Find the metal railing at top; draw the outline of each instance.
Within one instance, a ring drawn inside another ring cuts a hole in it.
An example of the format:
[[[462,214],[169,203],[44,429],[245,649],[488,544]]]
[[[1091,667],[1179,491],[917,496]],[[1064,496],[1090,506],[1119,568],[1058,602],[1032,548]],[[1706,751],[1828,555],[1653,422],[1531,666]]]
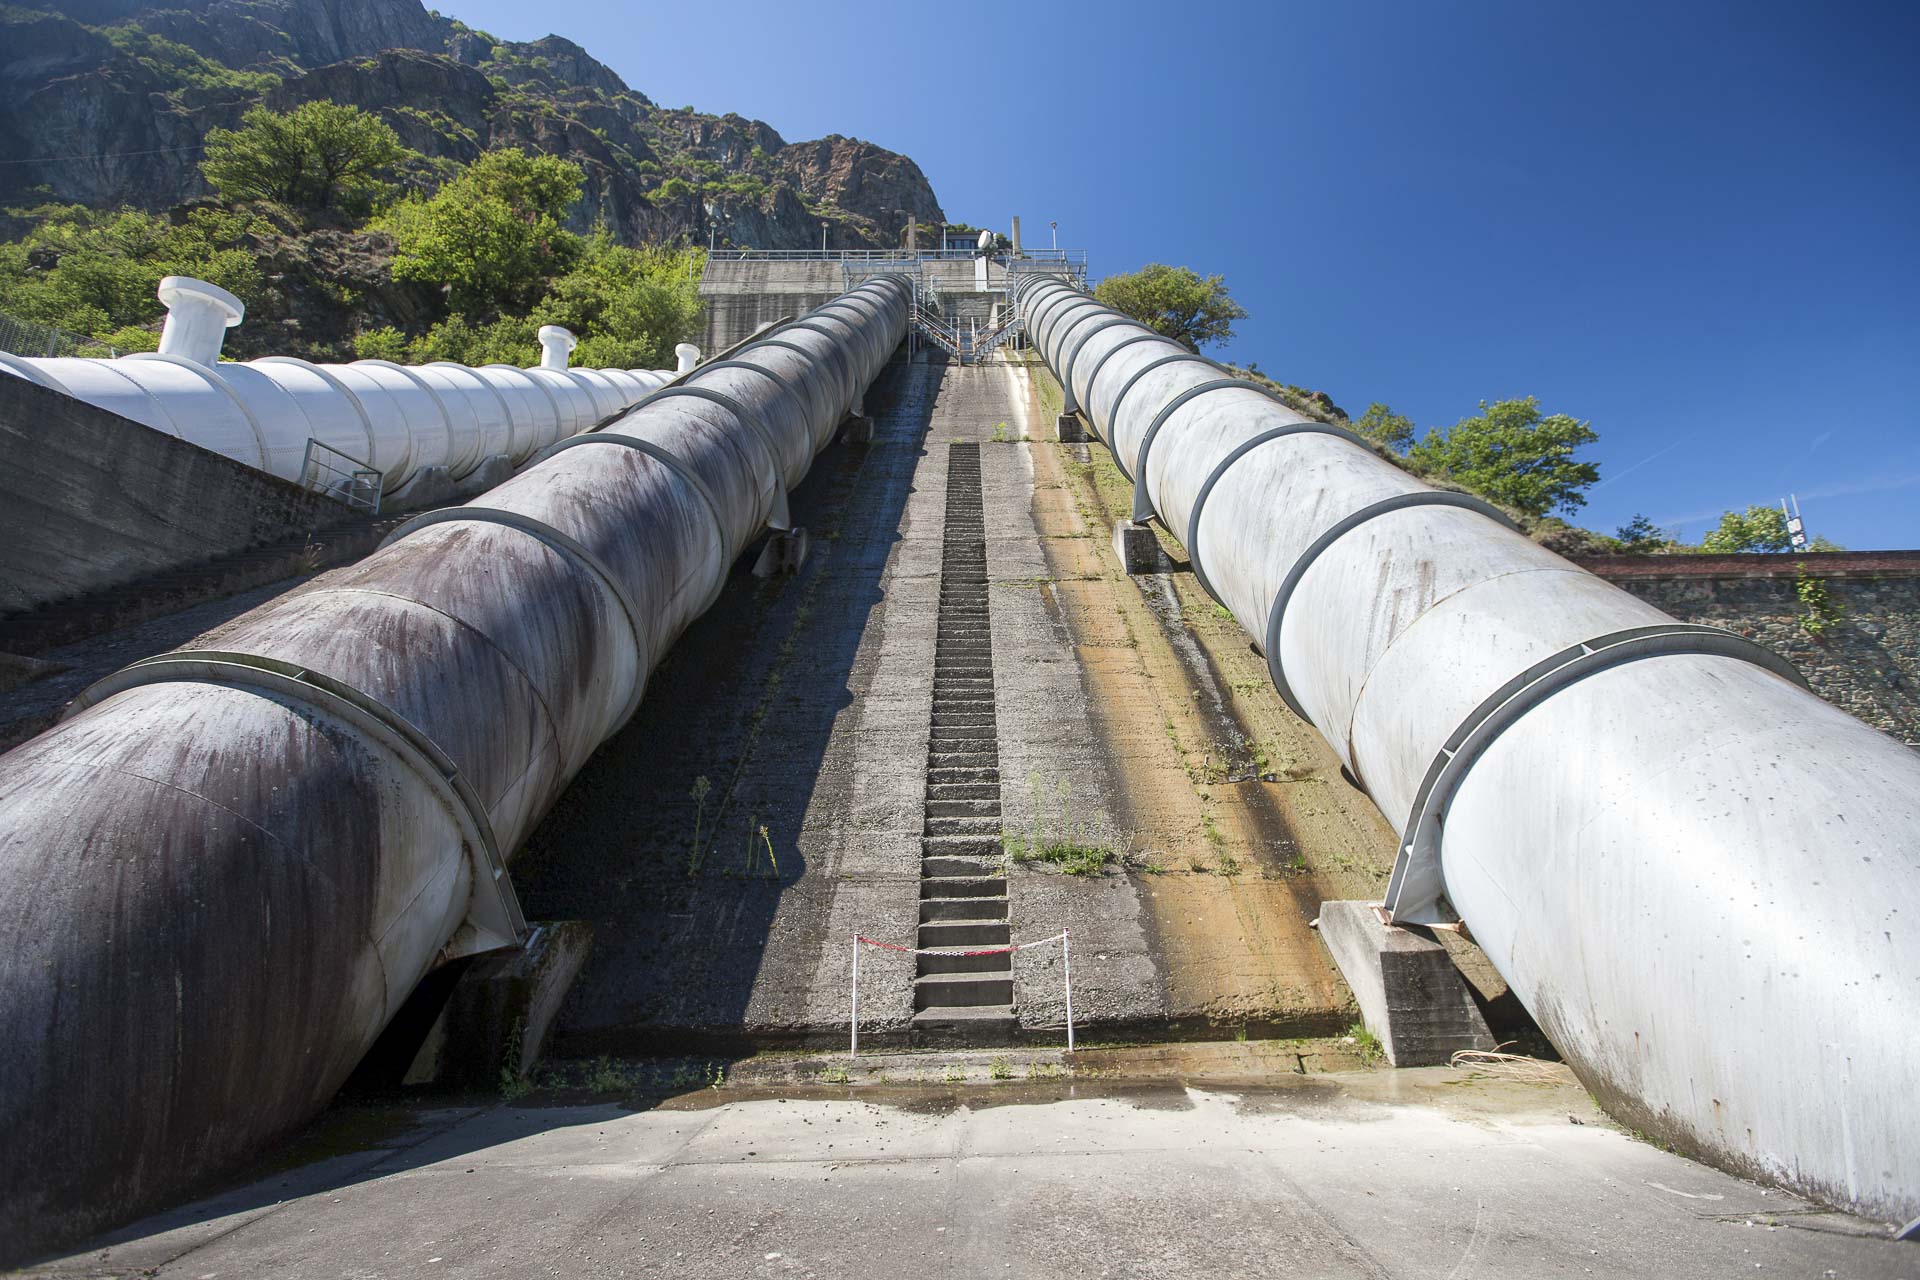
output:
[[[379,513],[382,494],[383,472],[356,458],[310,437],[307,443],[300,476],[300,486],[374,515]]]
[[[93,338],[0,313],[0,352],[19,356],[40,358],[71,357],[115,358],[122,353],[112,346]]]
[[[836,262],[917,261],[965,261],[980,256],[974,249],[919,249],[910,251],[904,248],[880,249],[761,249],[724,247],[711,250],[708,261],[832,261]],[[1023,249],[1019,259],[1004,251],[990,255],[997,260],[1077,265],[1083,275],[1087,258],[1085,249]]]

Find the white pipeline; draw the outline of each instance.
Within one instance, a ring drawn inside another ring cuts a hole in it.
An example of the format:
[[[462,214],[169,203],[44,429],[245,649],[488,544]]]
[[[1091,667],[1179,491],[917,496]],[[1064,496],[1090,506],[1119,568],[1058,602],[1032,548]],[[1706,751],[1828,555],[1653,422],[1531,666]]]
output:
[[[1618,1118],[1720,1163],[1886,1219],[1920,1215],[1920,756],[1808,692],[1788,663],[1738,634],[1681,623],[1534,544],[1479,500],[1425,486],[1341,429],[1308,420],[1269,393],[1112,311],[1058,278],[1030,276],[1018,302],[1033,342],[1135,486],[1134,518],[1159,520],[1185,543],[1196,577],[1263,649],[1277,690],[1327,741],[1402,837],[1386,904],[1399,920],[1462,920],[1581,1079]]]
[[[0,356],[0,372],[19,376],[294,483],[304,483],[310,441],[382,474],[381,491],[394,495],[427,469],[441,469],[458,482],[498,455],[517,468],[552,443],[590,429],[641,400],[677,376],[671,371],[568,368],[575,337],[558,325],[541,328],[542,362],[532,370],[497,364],[478,368],[443,362],[411,367],[373,358],[328,366],[285,356],[230,363],[218,358],[225,330],[241,322],[245,307],[229,293],[203,281],[168,276],[158,290],[168,309],[159,351],[112,359]],[[682,343],[677,349],[681,374],[698,364],[698,349]]]

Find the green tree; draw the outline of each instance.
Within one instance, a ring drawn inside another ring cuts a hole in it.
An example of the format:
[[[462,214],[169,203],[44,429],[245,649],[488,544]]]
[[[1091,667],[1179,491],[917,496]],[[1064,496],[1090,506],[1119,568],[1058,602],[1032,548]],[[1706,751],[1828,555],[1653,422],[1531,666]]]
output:
[[[1575,459],[1574,453],[1598,439],[1588,424],[1565,414],[1543,416],[1535,397],[1480,404],[1481,414],[1430,432],[1408,451],[1407,458],[1421,473],[1447,478],[1493,501],[1539,517],[1556,510],[1572,511],[1585,504],[1584,490],[1599,480],[1598,465]]]
[[[586,240],[576,265],[554,283],[546,299],[534,310],[533,324],[563,324],[582,340],[573,353],[573,363],[589,367],[650,368],[672,367],[672,347],[697,332],[703,311],[696,287],[705,255],[703,249],[650,246],[634,248],[618,245],[602,230]]]
[[[1362,416],[1351,424],[1354,430],[1365,438],[1393,453],[1403,454],[1412,446],[1415,436],[1415,426],[1409,418],[1392,412],[1387,405],[1376,402],[1371,404]]]
[[[418,155],[403,146],[394,130],[378,117],[351,106],[315,100],[284,114],[256,106],[244,115],[239,130],[212,130],[208,135],[202,173],[219,194],[234,200],[266,200],[301,208],[365,213],[389,187],[389,173],[404,159]]]
[[[1618,528],[1615,536],[1624,552],[1632,554],[1644,554],[1651,553],[1670,544],[1671,539],[1644,514],[1635,514],[1628,523]]]
[[[1222,275],[1202,277],[1189,268],[1153,263],[1134,273],[1106,277],[1094,290],[1097,300],[1196,352],[1205,344],[1229,341],[1233,336],[1232,322],[1246,318],[1247,312],[1232,300]]]
[[[584,176],[578,166],[555,157],[505,150],[487,152],[431,197],[413,199],[391,208],[378,225],[396,236],[393,276],[444,286],[454,311],[487,314],[507,310],[525,310],[540,296],[548,279],[567,270],[580,253],[580,240],[561,225],[569,209],[579,198]]]
[[[1702,552],[1712,554],[1763,553],[1785,552],[1791,549],[1791,536],[1787,528],[1786,516],[1779,508],[1771,506],[1749,506],[1744,513],[1730,511],[1724,512],[1717,527],[1706,535],[1699,547]]]

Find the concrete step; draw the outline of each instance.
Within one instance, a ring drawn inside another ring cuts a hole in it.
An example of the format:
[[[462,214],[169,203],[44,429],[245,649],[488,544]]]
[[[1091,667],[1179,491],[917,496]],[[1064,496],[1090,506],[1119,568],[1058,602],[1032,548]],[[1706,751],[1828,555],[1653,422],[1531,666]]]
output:
[[[1012,1044],[1017,1034],[1016,1020],[1010,1007],[987,1006],[978,1008],[930,1008],[916,1012],[910,1025],[910,1039],[913,1044],[925,1047],[994,1047]]]
[[[1011,976],[1012,952],[996,951],[977,955],[923,955],[918,958],[920,975],[960,974],[965,973]]]
[[[1000,946],[1010,943],[1010,925],[1007,921],[969,920],[955,920],[924,923],[919,926],[917,937],[917,947],[956,948],[972,946]]]
[[[916,1010],[942,1007],[949,1008],[971,1008],[987,1006],[1010,1007],[1013,996],[1013,983],[1010,973],[955,973],[924,976],[916,979],[914,985],[914,1002]]]
[[[930,795],[926,803],[926,814],[930,817],[989,817],[997,819],[1001,816],[997,788],[993,788],[992,794],[985,798],[934,799]]]
[[[990,834],[924,834],[921,841],[923,859],[933,857],[959,857],[992,858],[1000,856],[1004,851],[997,831]]]
[[[920,903],[920,922],[927,923],[938,921],[989,921],[1005,919],[1007,912],[1007,898],[961,897],[957,898],[923,898]]]
[[[921,874],[926,877],[942,878],[949,877],[984,877],[1001,875],[1001,869],[997,860],[991,857],[971,857],[940,855],[922,858]]]
[[[976,744],[982,741],[993,743],[997,737],[995,725],[989,724],[976,724],[942,725],[934,727],[932,736],[935,750],[943,743],[968,744],[950,746],[950,750],[975,750],[980,749]]]
[[[920,895],[923,900],[954,898],[1004,898],[1006,894],[1006,880],[1003,874],[994,873],[982,876],[923,876],[920,883]]]
[[[923,827],[923,836],[960,835],[984,836],[997,840],[1002,829],[1000,816],[987,816],[955,817],[927,817]]]
[[[978,766],[930,766],[927,775],[930,799],[934,788],[961,787],[991,787],[995,795],[999,794],[998,769],[991,765]]]
[[[1000,791],[997,781],[976,781],[950,782],[933,780],[930,774],[926,787],[926,797],[929,805],[962,801],[992,801],[997,805],[1000,798]]]
[[[997,778],[997,750],[989,748],[962,751],[958,750],[932,748],[929,752],[929,769],[984,769],[993,771]]]

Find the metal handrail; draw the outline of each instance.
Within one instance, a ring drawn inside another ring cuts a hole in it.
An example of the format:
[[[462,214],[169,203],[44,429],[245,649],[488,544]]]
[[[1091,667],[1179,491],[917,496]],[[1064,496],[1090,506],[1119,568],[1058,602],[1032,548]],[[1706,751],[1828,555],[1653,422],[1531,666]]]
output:
[[[308,438],[299,479],[302,487],[375,515],[380,512],[384,473],[365,462],[313,438]],[[333,462],[333,457],[352,465],[344,467]]]

